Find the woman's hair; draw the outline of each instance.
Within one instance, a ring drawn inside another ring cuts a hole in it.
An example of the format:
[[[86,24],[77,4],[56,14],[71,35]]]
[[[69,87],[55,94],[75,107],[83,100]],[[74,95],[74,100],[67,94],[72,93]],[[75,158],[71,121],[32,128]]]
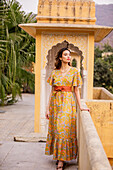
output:
[[[55,63],[55,69],[60,69],[62,64],[62,63],[60,59],[61,57],[62,59],[62,55],[65,50],[68,50],[69,52],[71,51],[67,48],[62,48],[62,50],[61,48],[57,54],[57,56],[55,60],[56,60]],[[68,64],[70,67],[70,62]]]

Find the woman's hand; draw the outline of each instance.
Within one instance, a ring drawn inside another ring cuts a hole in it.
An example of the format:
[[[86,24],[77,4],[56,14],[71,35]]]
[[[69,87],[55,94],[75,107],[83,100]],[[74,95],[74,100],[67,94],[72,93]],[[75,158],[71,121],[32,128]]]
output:
[[[75,85],[74,90],[76,97],[78,105],[81,111],[90,111],[90,109],[88,108],[82,108],[80,98],[79,88],[76,86]]]
[[[48,108],[45,115],[47,120],[48,118],[49,120],[49,110]]]
[[[81,111],[88,111],[89,113],[90,109],[88,108],[80,108]]]

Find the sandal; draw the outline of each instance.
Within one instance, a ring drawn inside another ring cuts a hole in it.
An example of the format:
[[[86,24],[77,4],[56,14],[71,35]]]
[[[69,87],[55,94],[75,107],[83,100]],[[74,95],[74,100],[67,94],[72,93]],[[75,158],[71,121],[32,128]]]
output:
[[[64,170],[64,168],[66,164],[67,163],[63,162],[63,166],[58,166],[57,169],[63,168],[61,169]],[[58,159],[56,163],[58,165],[57,163],[60,161]]]

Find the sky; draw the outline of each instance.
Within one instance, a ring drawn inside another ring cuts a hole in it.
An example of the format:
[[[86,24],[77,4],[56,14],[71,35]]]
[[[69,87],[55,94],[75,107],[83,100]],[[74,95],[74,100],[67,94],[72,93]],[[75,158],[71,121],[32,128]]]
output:
[[[22,11],[23,9],[26,13],[30,12],[34,12],[33,13],[37,14],[37,12],[38,0],[17,0],[19,3],[20,1],[20,3],[22,6]],[[95,0],[93,1],[97,4],[113,4],[113,0]]]

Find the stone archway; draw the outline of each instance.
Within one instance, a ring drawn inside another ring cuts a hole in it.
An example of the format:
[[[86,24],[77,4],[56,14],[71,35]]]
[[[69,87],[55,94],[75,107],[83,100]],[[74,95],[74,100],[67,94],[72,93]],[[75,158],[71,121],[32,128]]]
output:
[[[53,46],[52,47],[48,52],[48,54],[46,58],[47,58],[47,61],[45,69],[46,69],[46,76],[45,80],[47,80],[50,75],[52,70],[54,69],[55,59],[57,54],[59,50],[63,48],[67,48],[70,49],[72,58],[71,61],[71,63],[72,65],[72,61],[74,58],[77,62],[78,69],[81,71],[81,75],[82,77],[83,67],[83,63],[82,65],[83,57],[81,49],[80,51],[78,47],[73,45],[73,44],[70,43],[65,40],[61,43],[59,43]],[[47,82],[46,84],[46,89],[47,95],[46,93],[47,98],[46,96],[46,101],[48,101],[48,98],[51,88],[48,84]]]
[[[51,48],[48,52],[48,54],[46,58],[47,58],[46,69],[47,71],[45,72],[49,74],[51,70],[52,71],[54,68],[54,64],[56,56],[59,50],[63,48],[67,48],[70,49],[71,53],[76,56],[80,57],[80,69],[82,72],[83,68],[83,63],[82,65],[83,57],[81,49],[80,51],[78,47],[73,45],[73,44],[70,43],[65,40],[61,43],[59,43]],[[75,56],[76,61],[77,60],[78,61],[76,58]],[[74,57],[72,58],[73,60],[74,58]]]
[[[41,97],[41,112],[40,116],[41,122],[40,124],[41,128],[41,132],[46,133],[47,133],[48,126],[48,122],[45,118],[45,113],[47,104],[48,104],[51,88],[51,87],[47,82],[47,80],[50,75],[52,70],[54,69],[55,59],[58,52],[61,48],[69,48],[71,52],[72,60],[75,59],[78,63],[77,62],[78,69],[80,69],[82,74],[83,67],[82,63],[83,59],[82,51],[81,50],[80,51],[78,47],[73,45],[74,44],[68,43],[66,40],[61,43],[59,43],[53,46],[52,47],[48,52],[48,54],[46,58],[47,58],[47,62],[45,68],[42,73],[41,84],[42,84]]]
[[[70,49],[72,58],[71,63],[74,58],[78,63],[77,64],[78,68],[81,72],[81,76],[82,75],[83,65],[82,66],[83,57],[81,49],[80,51],[78,47],[73,45],[73,44],[70,43],[65,40],[61,43],[59,43],[53,46],[52,47],[48,52],[48,54],[46,58],[47,58],[47,61],[45,69],[46,69],[45,84],[46,91],[44,92],[46,93],[45,96],[45,104],[47,105],[49,98],[49,96],[51,89],[50,85],[46,82],[51,73],[51,72],[54,68],[55,60],[57,54],[59,50],[63,48],[67,48]]]

